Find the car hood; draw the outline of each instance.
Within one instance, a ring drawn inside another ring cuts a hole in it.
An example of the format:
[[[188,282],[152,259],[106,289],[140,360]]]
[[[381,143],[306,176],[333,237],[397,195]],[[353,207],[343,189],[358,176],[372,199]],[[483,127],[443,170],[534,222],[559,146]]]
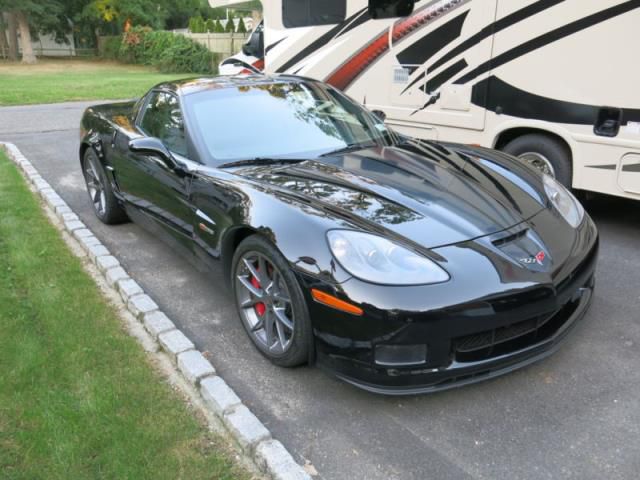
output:
[[[466,241],[505,230],[528,219],[545,208],[545,198],[538,175],[507,156],[490,150],[428,142],[410,142],[403,146],[372,148],[342,155],[323,157],[298,163],[248,167],[239,169],[235,173],[260,183],[263,187],[293,196],[314,208],[329,211],[346,221],[348,225],[391,236],[400,236],[425,248],[434,248]]]

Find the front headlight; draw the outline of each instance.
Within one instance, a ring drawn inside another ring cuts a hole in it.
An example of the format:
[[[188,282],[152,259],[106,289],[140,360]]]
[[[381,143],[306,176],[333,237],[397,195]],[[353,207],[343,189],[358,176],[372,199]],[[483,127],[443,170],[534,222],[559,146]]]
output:
[[[577,228],[583,220],[584,214],[584,209],[580,203],[573,195],[573,194],[560,183],[549,175],[544,175],[543,180],[545,192],[552,203],[564,218],[573,228]]]
[[[362,280],[376,284],[397,285],[415,285],[441,283],[449,280],[449,274],[435,263],[428,259],[379,236],[350,230],[333,230],[326,233],[331,251],[342,267],[354,276]]]

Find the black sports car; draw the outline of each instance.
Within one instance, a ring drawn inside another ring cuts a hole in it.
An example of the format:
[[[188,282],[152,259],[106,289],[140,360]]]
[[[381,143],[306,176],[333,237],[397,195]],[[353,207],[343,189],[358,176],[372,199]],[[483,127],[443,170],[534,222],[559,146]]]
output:
[[[162,236],[207,268],[224,268],[242,324],[256,347],[275,364],[287,367],[316,361],[347,381],[371,391],[398,394],[425,392],[474,382],[510,371],[549,355],[584,314],[592,297],[598,245],[597,228],[571,193],[554,180],[501,153],[487,149],[410,139],[388,129],[381,119],[330,86],[302,77],[254,75],[195,79],[157,85],[136,102],[94,106],[82,118],[80,160],[96,215],[105,223],[118,223],[130,218]]]

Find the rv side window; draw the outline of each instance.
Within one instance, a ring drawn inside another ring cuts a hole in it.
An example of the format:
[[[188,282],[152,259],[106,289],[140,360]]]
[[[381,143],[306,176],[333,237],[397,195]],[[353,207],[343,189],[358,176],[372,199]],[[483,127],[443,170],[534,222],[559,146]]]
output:
[[[283,23],[286,28],[290,28],[312,26],[336,24],[345,20],[346,16],[346,0],[282,0],[282,11]]]
[[[402,17],[410,15],[414,11],[415,0],[369,0],[369,13],[372,19],[378,19],[398,17]]]

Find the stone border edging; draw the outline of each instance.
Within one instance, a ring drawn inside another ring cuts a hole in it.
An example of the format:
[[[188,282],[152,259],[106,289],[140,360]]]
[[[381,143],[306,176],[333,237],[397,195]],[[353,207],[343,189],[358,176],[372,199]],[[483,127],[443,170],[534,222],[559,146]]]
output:
[[[311,480],[311,476],[297,463],[281,442],[272,438],[271,433],[240,399],[233,390],[216,372],[214,367],[194,345],[161,310],[158,306],[128,274],[118,261],[46,181],[13,143],[0,142],[11,160],[16,164],[47,206],[62,222],[64,230],[76,239],[92,263],[96,265],[108,284],[122,299],[130,313],[140,322],[158,345],[171,359],[173,365],[186,381],[197,389],[207,408],[218,417],[245,453],[249,455],[261,471],[269,475],[275,480]]]

